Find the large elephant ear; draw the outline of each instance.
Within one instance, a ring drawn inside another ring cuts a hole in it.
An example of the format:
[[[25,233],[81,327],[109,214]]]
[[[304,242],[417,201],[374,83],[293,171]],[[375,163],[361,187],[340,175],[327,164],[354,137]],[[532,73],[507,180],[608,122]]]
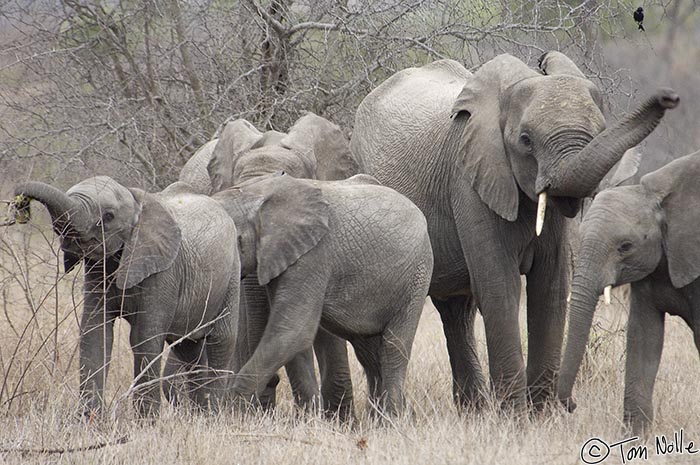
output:
[[[466,175],[482,200],[497,214],[508,221],[513,221],[518,217],[519,191],[507,156],[501,129],[501,98],[510,86],[523,79],[540,75],[512,55],[503,54],[496,57],[486,63],[475,73],[468,78],[452,109],[453,122],[442,150],[460,150]]]
[[[181,241],[181,231],[175,220],[155,196],[136,189],[130,189],[135,198],[140,205],[140,210],[138,220],[134,226],[130,237],[124,247],[117,272],[116,279],[116,284],[119,289],[128,289],[138,284],[148,277],[171,267],[180,249]]]
[[[700,276],[700,235],[697,231],[700,223],[700,209],[696,208],[697,203],[700,198],[700,184],[698,180],[700,173],[700,151],[675,160],[662,168],[642,177],[641,184],[659,198],[665,217],[664,249],[666,253],[670,278],[674,287],[680,288],[689,284]]]
[[[320,188],[311,181],[292,178],[288,174],[269,178],[261,182],[255,189],[265,193],[265,200],[259,211],[257,257],[257,271],[259,283],[265,285],[278,276],[305,254],[315,247],[329,231],[329,206]]]
[[[217,192],[231,186],[233,181],[233,172],[236,161],[241,155],[254,146],[263,138],[263,134],[249,122],[243,119],[239,119],[234,121],[227,123],[220,135],[217,143],[213,150],[211,158],[207,166],[207,170],[212,183],[212,192]]]

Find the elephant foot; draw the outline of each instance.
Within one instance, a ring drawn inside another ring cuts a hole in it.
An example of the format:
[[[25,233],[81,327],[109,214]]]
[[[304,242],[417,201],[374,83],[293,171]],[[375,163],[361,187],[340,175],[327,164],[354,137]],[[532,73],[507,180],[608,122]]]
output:
[[[482,385],[475,385],[472,383],[466,383],[458,384],[457,382],[453,382],[453,400],[458,409],[462,413],[474,413],[482,410],[486,402],[486,397]]]
[[[354,407],[351,401],[348,405],[342,405],[335,407],[330,406],[326,406],[323,411],[323,414],[326,419],[331,422],[338,422],[342,424],[351,424],[356,421],[356,417],[354,411]]]
[[[278,374],[274,374],[268,382],[264,389],[257,398],[257,402],[259,407],[264,411],[270,411],[274,409],[276,405],[276,388],[280,381],[280,378]]]

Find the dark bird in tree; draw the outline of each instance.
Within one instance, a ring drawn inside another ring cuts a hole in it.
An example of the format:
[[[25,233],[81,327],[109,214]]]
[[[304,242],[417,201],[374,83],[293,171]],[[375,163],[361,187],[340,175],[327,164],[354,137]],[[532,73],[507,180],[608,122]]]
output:
[[[634,11],[633,16],[634,20],[638,23],[638,29],[642,31],[646,31],[645,30],[643,26],[644,15],[644,11],[643,7],[640,6]]]

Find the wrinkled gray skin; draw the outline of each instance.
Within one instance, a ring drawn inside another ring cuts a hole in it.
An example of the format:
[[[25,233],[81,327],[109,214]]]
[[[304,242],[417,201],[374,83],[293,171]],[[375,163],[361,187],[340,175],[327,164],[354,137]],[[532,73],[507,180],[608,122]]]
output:
[[[261,134],[249,121],[239,119],[227,123],[215,137],[197,150],[195,154],[190,158],[180,172],[179,180],[190,185],[193,191],[202,194],[209,195],[219,191],[231,185],[234,162],[236,158],[250,149],[264,146],[277,144],[286,134],[271,130]],[[216,159],[215,172],[211,179],[208,169],[212,159]]]
[[[485,389],[473,335],[474,298],[484,318],[492,385],[498,398],[520,410],[526,406],[527,393],[537,407],[554,396],[565,320],[567,281],[565,217],[577,214],[581,198],[589,195],[626,150],[638,144],[658,124],[666,109],[674,107],[679,99],[672,91],[660,91],[633,113],[606,130],[598,90],[565,55],[551,51],[541,58],[541,74],[510,55],[501,55],[482,65],[474,75],[453,60],[441,60],[419,68],[410,68],[393,75],[364,99],[357,111],[350,148],[365,171],[412,200],[426,215],[436,264],[429,293],[442,318],[453,375],[453,394],[458,405],[479,405]],[[527,278],[528,360],[524,367],[518,320],[521,274]],[[536,201],[542,191],[549,195],[542,236],[535,237]]]
[[[404,408],[403,385],[413,340],[429,284],[433,262],[425,220],[420,210],[407,199],[389,188],[377,185],[374,179],[363,174],[344,181],[323,182],[297,179],[287,175],[273,175],[256,179],[215,195],[231,215],[239,229],[242,272],[244,276],[254,275],[267,294],[270,306],[267,321],[248,320],[249,330],[257,337],[249,342],[256,349],[235,377],[232,389],[237,396],[248,399],[264,390],[269,380],[280,367],[311,348],[319,327],[350,341],[368,377],[370,401],[388,414],[400,412]]]
[[[559,385],[559,398],[573,411],[572,389],[586,346],[598,297],[605,287],[631,283],[631,303],[628,323],[624,405],[624,421],[637,434],[644,434],[653,420],[653,390],[663,345],[665,314],[677,315],[683,318],[693,331],[696,348],[700,351],[700,238],[696,230],[700,216],[697,206],[700,201],[700,151],[681,158],[642,178],[639,185],[617,187],[603,191],[594,200],[581,225],[581,253],[576,265],[572,289],[567,343]]]
[[[260,144],[256,137],[246,125],[239,125],[229,131],[230,138],[229,145],[237,147],[235,156],[231,156],[225,151],[214,153],[208,168],[216,188],[225,188],[264,175],[282,171],[296,178],[331,180],[345,179],[357,173],[359,168],[350,153],[348,142],[338,126],[310,111],[289,128],[288,134],[272,143]],[[350,420],[353,416],[353,400],[352,385],[345,341],[321,329],[318,333],[314,346],[321,376],[321,392],[323,409],[330,415],[337,415],[342,420]],[[269,302],[263,287],[258,284],[255,276],[250,276],[243,281],[243,296],[246,302],[242,307],[236,356],[236,367],[241,367],[251,356],[256,345],[250,342],[259,338],[260,334],[255,335],[255,327],[262,331],[270,311]],[[308,407],[316,404],[319,390],[313,363],[313,355],[310,351],[293,359],[285,366],[297,404]],[[264,404],[274,404],[274,386],[277,380],[273,378],[268,390],[260,401]],[[238,144],[234,141],[248,141]]]
[[[181,178],[195,183],[200,178],[212,179],[207,187],[212,193],[261,175],[282,171],[294,177],[327,180],[345,179],[359,172],[357,163],[351,155],[348,142],[338,126],[310,112],[296,121],[286,134],[269,131],[263,134],[247,121],[238,120],[227,123],[213,148],[205,155],[195,154],[182,171]],[[321,375],[321,392],[324,410],[346,421],[353,417],[353,401],[352,386],[345,342],[321,329],[314,345]],[[240,327],[235,366],[240,369],[256,347],[249,345],[249,339],[255,339],[251,327],[263,328],[269,312],[268,300],[263,288],[252,275],[243,281]],[[309,352],[290,361],[286,368],[297,404],[304,406],[316,405],[319,391],[313,365],[313,354]],[[275,376],[260,401],[266,407],[275,403],[275,387],[278,380]],[[166,367],[168,374],[178,367],[171,357]],[[248,318],[254,319],[253,325],[248,325]]]
[[[238,313],[240,269],[235,225],[224,209],[212,198],[192,193],[186,185],[175,183],[157,195],[126,188],[105,175],[82,181],[65,192],[43,183],[30,182],[17,186],[15,192],[39,201],[47,207],[51,215],[55,232],[60,235],[66,273],[83,259],[85,272],[84,305],[80,328],[80,391],[88,412],[102,408],[112,346],[114,321],[118,317],[124,317],[130,324],[130,342],[134,354],[135,400],[140,413],[146,415],[157,413],[160,401],[160,386],[156,381],[160,376],[160,355],[167,341],[170,345],[185,335],[185,340],[172,348],[182,361],[194,364],[204,352],[209,363],[189,380],[196,387],[193,397],[205,408],[225,395],[226,381],[219,371],[231,369]]]

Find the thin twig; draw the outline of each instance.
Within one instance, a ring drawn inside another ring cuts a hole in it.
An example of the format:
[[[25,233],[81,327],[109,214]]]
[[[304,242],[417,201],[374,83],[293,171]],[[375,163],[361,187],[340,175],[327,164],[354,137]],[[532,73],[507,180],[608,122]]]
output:
[[[130,440],[127,434],[117,440],[73,448],[47,448],[37,449],[15,448],[1,448],[0,453],[19,453],[23,455],[32,454],[41,454],[45,455],[54,454],[60,454],[80,452],[96,450],[111,446],[126,444]]]

